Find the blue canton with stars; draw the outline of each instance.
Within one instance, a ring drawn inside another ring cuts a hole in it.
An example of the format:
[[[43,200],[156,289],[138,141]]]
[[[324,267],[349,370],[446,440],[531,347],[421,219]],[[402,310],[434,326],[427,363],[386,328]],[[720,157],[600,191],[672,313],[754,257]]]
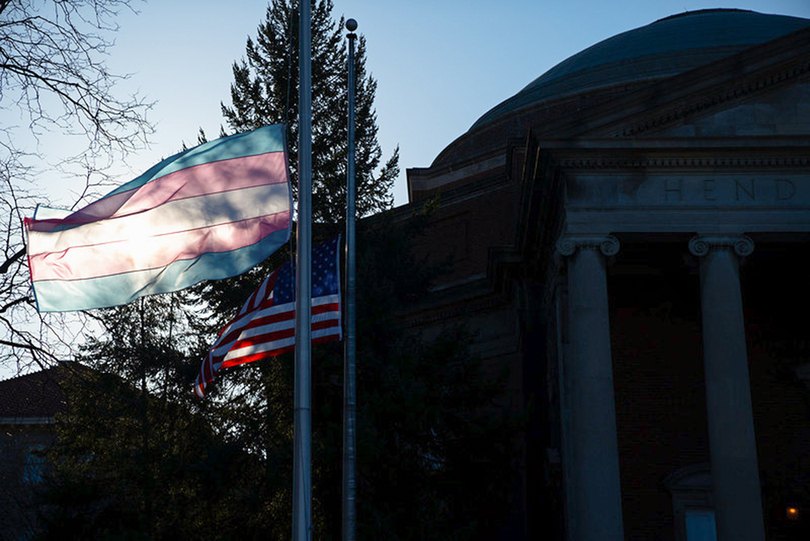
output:
[[[337,294],[339,290],[339,278],[337,260],[337,250],[340,236],[319,245],[313,249],[311,265],[312,269],[312,281],[311,288],[312,298]],[[274,290],[274,306],[295,301],[294,289],[295,281],[294,264],[289,261],[279,268]]]

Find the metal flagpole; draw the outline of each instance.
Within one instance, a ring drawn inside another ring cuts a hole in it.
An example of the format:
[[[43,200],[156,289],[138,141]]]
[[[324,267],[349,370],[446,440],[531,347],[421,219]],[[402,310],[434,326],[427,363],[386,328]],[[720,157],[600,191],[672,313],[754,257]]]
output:
[[[311,505],[311,191],[312,187],[311,168],[311,9],[309,0],[303,0],[298,3],[300,8],[299,45],[299,141],[298,154],[299,194],[297,236],[295,358],[294,443],[293,527],[292,532],[293,541],[311,541]]]
[[[355,96],[354,51],[357,23],[354,19],[347,19],[346,25],[349,43],[348,68],[348,131],[347,188],[346,247],[346,311],[344,375],[343,476],[343,541],[355,541],[355,419],[356,409],[355,376],[356,339],[355,320],[355,193],[355,147],[354,120]]]

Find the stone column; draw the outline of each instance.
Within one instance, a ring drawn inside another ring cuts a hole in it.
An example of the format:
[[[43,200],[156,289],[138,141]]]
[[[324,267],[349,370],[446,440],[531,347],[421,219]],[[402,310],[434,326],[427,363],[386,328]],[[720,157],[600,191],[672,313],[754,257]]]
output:
[[[718,541],[764,541],[764,527],[753,416],[740,282],[738,256],[750,256],[755,246],[747,236],[715,237],[696,236],[689,241],[689,251],[701,258],[700,271],[703,341],[710,454]]]
[[[564,366],[568,399],[571,410],[571,457],[571,486],[567,487],[573,507],[568,522],[571,526],[571,539],[578,541],[624,541],[618,451],[616,427],[605,260],[604,256],[615,255],[619,249],[619,241],[614,237],[574,237],[564,236],[557,243],[558,253],[568,257],[567,271],[568,275],[569,346]]]

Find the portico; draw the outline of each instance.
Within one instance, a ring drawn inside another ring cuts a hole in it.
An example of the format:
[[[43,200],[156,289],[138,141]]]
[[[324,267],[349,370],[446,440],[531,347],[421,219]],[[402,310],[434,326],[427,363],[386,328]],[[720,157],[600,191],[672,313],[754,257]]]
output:
[[[753,236],[810,232],[810,174],[799,171],[810,149],[801,149],[792,160],[782,155],[784,149],[759,145],[755,153],[744,144],[735,149],[732,142],[690,140],[673,147],[670,141],[646,141],[644,146],[623,147],[612,141],[578,140],[575,148],[555,141],[538,141],[535,149],[542,160],[557,166],[543,181],[554,175],[562,178],[561,204],[564,218],[556,249],[566,270],[569,348],[560,352],[571,419],[562,425],[569,427],[568,475],[572,482],[571,515],[588,519],[575,521],[572,539],[623,539],[621,517],[608,509],[622,501],[614,404],[606,267],[611,256],[617,255],[623,234],[653,244],[659,236],[671,244],[673,234],[692,236],[677,249],[699,261],[703,353],[709,444],[717,534],[720,540],[763,540],[765,536],[745,333],[744,309],[739,276],[741,259],[751,255],[755,248]]]

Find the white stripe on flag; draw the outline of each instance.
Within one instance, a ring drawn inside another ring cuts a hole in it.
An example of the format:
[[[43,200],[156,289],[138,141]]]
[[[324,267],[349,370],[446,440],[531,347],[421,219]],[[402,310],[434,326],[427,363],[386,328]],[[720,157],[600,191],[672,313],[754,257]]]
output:
[[[295,342],[295,336],[291,336],[268,342],[264,342],[247,346],[230,351],[225,355],[221,364],[252,355],[293,346]],[[334,335],[338,335],[338,330],[335,326],[331,328],[312,330],[311,337],[313,340]]]
[[[286,313],[290,314],[290,319],[284,320],[242,330],[234,339],[222,344],[215,344],[210,351],[216,357],[224,354],[239,341],[242,340],[293,328],[295,325],[294,314],[295,302],[267,308],[257,312],[252,312],[249,317],[233,323],[224,330],[221,337],[225,338],[233,335],[236,331],[245,327],[253,321],[266,317]],[[339,319],[340,315],[339,311],[329,311],[311,315],[311,322],[316,323]],[[339,295],[330,295],[313,299],[313,306],[319,306],[339,303]]]
[[[57,232],[29,231],[30,256],[46,253],[63,251],[72,247],[104,244],[123,241],[132,241],[177,232],[197,229],[269,215],[290,210],[287,184],[272,184],[169,202],[156,208],[132,215],[103,220],[74,227]]]

